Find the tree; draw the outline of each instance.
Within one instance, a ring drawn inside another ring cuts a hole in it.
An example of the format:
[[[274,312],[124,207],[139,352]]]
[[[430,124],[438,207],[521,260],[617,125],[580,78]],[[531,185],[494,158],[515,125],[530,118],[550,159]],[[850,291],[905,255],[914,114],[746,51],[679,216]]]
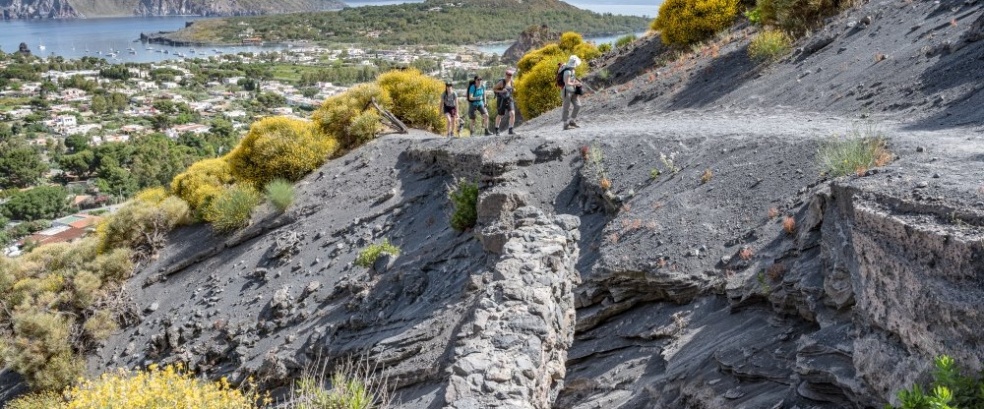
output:
[[[140,189],[136,180],[128,170],[124,169],[116,164],[114,159],[109,157],[103,160],[99,167],[97,172],[99,176],[96,183],[101,191],[109,194],[116,195],[120,199],[131,196]]]
[[[22,188],[30,186],[38,182],[48,169],[48,166],[43,162],[39,153],[30,147],[26,146],[12,148],[0,146],[0,187],[5,188],[9,188],[13,187]]]
[[[28,190],[20,191],[12,196],[3,206],[3,216],[18,220],[30,221],[42,219],[52,219],[62,216],[68,210],[68,192],[61,186],[41,186]]]
[[[102,113],[106,112],[108,105],[105,97],[101,95],[95,95],[92,99],[91,106],[91,110],[95,113]]]
[[[67,136],[64,142],[65,146],[73,152],[80,152],[87,149],[89,146],[90,137],[85,135],[77,134]]]
[[[58,160],[60,168],[64,171],[80,177],[88,176],[94,169],[95,159],[94,153],[90,150],[84,150],[73,154],[61,156]]]
[[[0,123],[0,143],[8,139],[14,135],[13,128],[9,125],[5,123]]]
[[[166,114],[158,114],[152,117],[151,120],[153,128],[158,131],[162,131],[170,127],[172,123],[171,117]]]

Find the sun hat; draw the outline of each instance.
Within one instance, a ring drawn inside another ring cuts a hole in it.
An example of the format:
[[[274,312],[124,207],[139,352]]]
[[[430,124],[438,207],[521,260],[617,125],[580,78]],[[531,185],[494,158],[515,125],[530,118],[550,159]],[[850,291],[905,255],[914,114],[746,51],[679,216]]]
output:
[[[513,75],[515,72],[515,70],[511,69],[507,69],[505,72],[506,75]]]
[[[581,62],[581,59],[576,55],[571,55],[568,61],[568,65],[575,67],[579,66]]]

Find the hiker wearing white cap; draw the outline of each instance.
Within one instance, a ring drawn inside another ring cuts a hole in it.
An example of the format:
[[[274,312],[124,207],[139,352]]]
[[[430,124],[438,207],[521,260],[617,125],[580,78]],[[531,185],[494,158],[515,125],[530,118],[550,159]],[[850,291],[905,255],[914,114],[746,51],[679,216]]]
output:
[[[562,102],[562,116],[563,130],[580,127],[575,123],[580,109],[579,94],[581,83],[576,77],[575,70],[581,63],[580,58],[575,55],[571,55],[567,63],[558,69],[558,74],[562,80],[563,86],[561,92]],[[570,110],[570,116],[568,115]]]
[[[515,104],[513,99],[514,87],[513,78],[515,71],[512,69],[507,69],[505,73],[505,77],[499,80],[492,89],[496,96],[497,108],[497,114],[496,123],[494,127],[495,134],[498,135],[501,128],[502,119],[508,112],[508,135],[514,135],[513,129],[515,122]]]

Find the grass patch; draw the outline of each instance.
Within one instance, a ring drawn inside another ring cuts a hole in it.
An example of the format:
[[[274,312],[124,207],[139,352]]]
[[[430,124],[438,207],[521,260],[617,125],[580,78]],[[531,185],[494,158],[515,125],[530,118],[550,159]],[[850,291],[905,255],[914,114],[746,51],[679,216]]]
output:
[[[464,180],[459,180],[454,188],[450,190],[449,197],[453,206],[450,223],[452,228],[459,231],[464,231],[473,227],[477,222],[477,208],[478,184]]]
[[[247,187],[237,185],[226,189],[211,203],[205,215],[205,219],[211,223],[216,230],[223,232],[231,232],[247,226],[250,220],[252,209],[259,203],[260,199],[259,195],[253,190]]]
[[[293,203],[295,196],[294,185],[287,181],[282,179],[276,179],[267,184],[265,188],[265,194],[266,198],[279,212],[283,212]]]
[[[355,261],[356,265],[367,268],[373,265],[380,255],[384,253],[394,255],[400,255],[400,248],[392,244],[385,238],[382,243],[373,244],[362,250],[357,257]]]
[[[833,177],[838,177],[853,174],[862,175],[869,169],[886,165],[893,159],[893,155],[888,151],[885,138],[878,132],[870,128],[865,130],[855,130],[852,134],[845,137],[836,137],[823,142],[818,151],[818,156],[821,168],[827,174]]]
[[[768,29],[759,33],[751,42],[748,47],[749,56],[753,59],[759,61],[775,61],[785,55],[790,51],[792,43],[792,38],[782,31],[772,29]]]

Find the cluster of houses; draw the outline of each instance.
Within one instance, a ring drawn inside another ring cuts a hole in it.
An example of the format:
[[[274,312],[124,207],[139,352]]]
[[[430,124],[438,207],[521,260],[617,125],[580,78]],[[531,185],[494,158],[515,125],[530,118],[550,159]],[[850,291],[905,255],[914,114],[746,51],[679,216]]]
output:
[[[81,239],[93,232],[101,218],[98,216],[82,213],[77,213],[54,220],[49,228],[37,232],[19,240],[2,249],[4,256],[11,257],[17,257],[28,247],[34,247],[42,245],[58,243],[70,243]]]

